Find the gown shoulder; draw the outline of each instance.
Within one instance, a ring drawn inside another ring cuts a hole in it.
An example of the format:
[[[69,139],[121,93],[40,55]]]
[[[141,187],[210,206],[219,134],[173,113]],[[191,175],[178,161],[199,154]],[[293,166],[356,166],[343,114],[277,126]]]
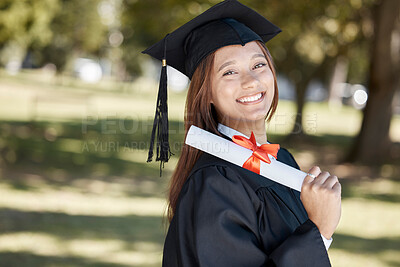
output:
[[[203,153],[193,168],[181,191],[175,213],[169,228],[164,247],[163,266],[280,266],[284,267],[293,266],[330,266],[329,260],[318,229],[308,218],[299,198],[292,190],[276,183],[257,174],[208,154]],[[278,154],[278,159],[294,167],[298,166],[289,152],[282,148]]]

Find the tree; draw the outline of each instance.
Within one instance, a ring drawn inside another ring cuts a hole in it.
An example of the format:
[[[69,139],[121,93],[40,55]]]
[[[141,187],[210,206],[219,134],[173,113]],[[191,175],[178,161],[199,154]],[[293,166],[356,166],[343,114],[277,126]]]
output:
[[[59,0],[34,0],[24,1],[2,0],[0,3],[0,49],[2,49],[2,58],[1,63],[5,64],[11,59],[22,62],[26,52],[26,49],[31,46],[42,47],[50,43],[52,36],[52,32],[50,28],[50,24],[56,13],[59,7]]]
[[[254,4],[257,10],[283,29],[282,33],[276,39],[267,44],[270,48],[276,63],[278,71],[288,77],[295,86],[297,94],[296,98],[297,110],[295,120],[290,137],[300,137],[304,134],[303,129],[303,111],[308,84],[314,79],[319,79],[327,84],[335,64],[337,57],[351,58],[351,54],[363,47],[365,41],[361,25],[362,14],[365,13],[373,0],[353,1],[342,0],[298,1],[285,0],[268,3],[261,1],[248,1],[250,5]],[[352,69],[363,69],[358,60],[350,61]],[[349,75],[354,75],[353,71]]]
[[[140,52],[150,45],[162,39],[166,33],[171,32],[183,24],[201,13],[220,0],[215,0],[211,3],[206,0],[189,1],[185,0],[170,0],[166,1],[152,0],[141,1],[131,0],[123,0],[122,28],[122,32],[125,38],[123,45],[124,59],[127,68],[134,77],[141,73],[141,66],[140,62],[145,58],[141,56]]]
[[[112,0],[27,0],[23,1],[3,0],[0,3],[0,47],[2,54],[1,62],[5,64],[11,59],[22,61],[28,51],[34,62],[39,66],[48,63],[54,63],[57,67],[58,71],[62,70],[68,59],[74,58],[78,56],[93,55],[99,56],[104,52],[104,48],[109,44],[107,43],[108,25],[103,21],[108,18],[100,17],[99,10],[99,4]]]
[[[365,109],[361,129],[348,158],[351,161],[356,161],[368,164],[379,164],[390,156],[390,145],[391,143],[389,135],[390,124],[393,112],[392,101],[397,88],[399,88],[400,76],[400,1],[396,0],[383,0],[378,2],[373,7],[374,14],[373,18],[374,26],[374,35],[372,41],[371,58],[369,76],[369,97]]]
[[[108,28],[104,20],[108,18],[102,18],[99,13],[101,3],[107,1],[95,0],[87,0],[83,1],[77,0],[60,0],[60,7],[51,22],[52,39],[45,47],[39,49],[35,47],[32,48],[36,57],[36,60],[42,64],[47,63],[52,63],[56,65],[58,71],[62,71],[68,62],[68,61],[80,56],[102,56],[104,48],[108,44],[107,40]]]

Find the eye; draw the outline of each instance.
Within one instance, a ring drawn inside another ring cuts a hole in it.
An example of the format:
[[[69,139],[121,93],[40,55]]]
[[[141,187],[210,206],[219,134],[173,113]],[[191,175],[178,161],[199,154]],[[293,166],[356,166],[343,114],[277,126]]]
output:
[[[225,76],[226,76],[234,74],[235,72],[231,70],[230,70],[226,72],[222,75]]]
[[[254,68],[255,69],[257,69],[267,65],[266,63],[259,63],[255,65]]]

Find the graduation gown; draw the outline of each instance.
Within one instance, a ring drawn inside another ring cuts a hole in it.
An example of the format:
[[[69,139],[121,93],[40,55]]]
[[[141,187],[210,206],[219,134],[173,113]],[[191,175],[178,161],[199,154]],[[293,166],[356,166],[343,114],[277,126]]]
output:
[[[320,232],[314,223],[309,219],[300,199],[300,193],[257,174],[211,155],[203,153],[193,168],[181,191],[174,216],[169,227],[164,246],[163,257],[163,267],[177,266],[181,267],[204,266],[232,267],[236,266],[257,267],[255,266],[310,267],[316,266],[320,267],[331,266]],[[295,168],[299,168],[291,154],[287,150],[280,148],[277,159]]]

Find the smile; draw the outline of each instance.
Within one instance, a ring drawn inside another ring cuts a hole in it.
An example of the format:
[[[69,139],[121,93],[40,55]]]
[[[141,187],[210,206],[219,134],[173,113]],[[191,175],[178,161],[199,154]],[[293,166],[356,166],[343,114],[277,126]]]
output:
[[[236,100],[238,102],[244,104],[252,104],[261,102],[263,100],[265,93],[266,92],[261,92],[254,95],[242,97]]]

